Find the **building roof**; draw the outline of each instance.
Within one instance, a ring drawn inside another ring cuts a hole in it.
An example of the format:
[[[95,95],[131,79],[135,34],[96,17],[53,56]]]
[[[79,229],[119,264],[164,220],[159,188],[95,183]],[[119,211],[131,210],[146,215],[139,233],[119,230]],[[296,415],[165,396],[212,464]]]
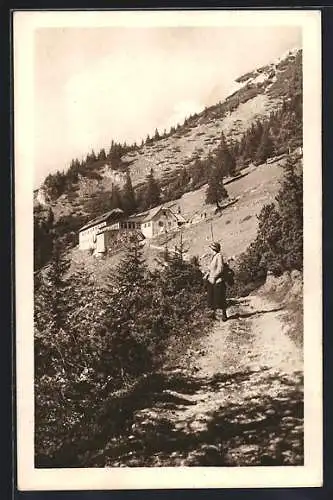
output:
[[[185,224],[186,220],[181,214],[173,212],[173,216],[174,214],[176,218],[177,218],[178,222],[184,222]]]
[[[129,219],[132,220],[140,222],[147,222],[152,220],[159,212],[163,210],[167,210],[173,214],[175,216],[174,212],[172,212],[170,208],[163,206],[160,206],[153,208],[150,210],[137,214],[132,215]]]
[[[170,210],[163,207],[156,207],[152,209],[151,209],[146,217],[145,216],[144,222],[146,222],[152,220],[160,211],[165,210]]]
[[[142,222],[149,214],[149,211],[148,211],[137,214],[134,214],[129,217],[129,220],[132,221]]]
[[[88,222],[87,224],[80,228],[79,232],[80,232],[96,225],[100,223],[108,220],[109,218],[114,217],[116,221],[116,217],[124,214],[123,210],[117,208],[103,214],[100,216]]]

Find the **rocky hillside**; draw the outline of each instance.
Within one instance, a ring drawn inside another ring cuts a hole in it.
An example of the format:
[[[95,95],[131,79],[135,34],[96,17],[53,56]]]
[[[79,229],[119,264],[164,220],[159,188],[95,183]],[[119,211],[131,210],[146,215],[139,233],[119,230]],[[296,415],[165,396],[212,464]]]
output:
[[[171,253],[175,247],[179,246],[181,237],[184,247],[186,260],[199,256],[201,268],[205,266],[206,262],[205,255],[213,234],[214,238],[222,243],[223,253],[227,258],[236,259],[245,251],[256,236],[258,228],[258,216],[264,205],[271,203],[279,190],[284,171],[286,157],[273,159],[268,165],[251,166],[243,170],[242,176],[225,185],[230,196],[222,213],[215,213],[214,206],[208,207],[205,203],[205,185],[200,189],[186,193],[179,199],[167,204],[176,211],[179,206],[187,222],[180,231],[174,231],[143,242],[144,257],[150,268],[155,267],[159,259],[161,259],[166,246]],[[83,265],[92,275],[99,285],[103,285],[106,276],[120,261],[124,256],[123,251],[110,251],[107,258],[98,259],[88,252],[82,252],[77,246],[69,251],[71,263],[71,272],[75,272]],[[205,214],[205,219],[201,216]]]
[[[140,188],[146,177],[152,167],[156,177],[165,184],[181,168],[193,165],[197,159],[204,160],[217,148],[223,132],[228,142],[240,140],[242,136],[257,119],[263,119],[276,110],[297,91],[301,91],[301,51],[296,49],[274,62],[240,77],[235,82],[237,90],[224,100],[186,119],[183,125],[175,127],[172,132],[153,139],[125,154],[121,159],[130,173],[134,187]],[[45,185],[35,192],[35,201],[45,207],[51,207],[56,221],[65,216],[73,215],[84,223],[91,215],[89,208],[92,200],[109,193],[113,184],[123,185],[125,173],[114,169],[110,162],[99,159],[89,166],[89,175],[85,172],[80,172],[75,187],[68,190],[56,199],[52,199]]]

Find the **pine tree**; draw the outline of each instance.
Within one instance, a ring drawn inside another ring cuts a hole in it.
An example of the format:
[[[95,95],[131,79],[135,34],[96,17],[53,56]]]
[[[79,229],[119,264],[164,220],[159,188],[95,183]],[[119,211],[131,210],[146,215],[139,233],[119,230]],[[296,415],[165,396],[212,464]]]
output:
[[[125,293],[136,288],[140,288],[144,283],[147,272],[147,268],[143,256],[143,251],[140,245],[139,239],[133,235],[128,244],[125,255],[117,267],[116,274],[116,278],[117,286],[122,289]]]
[[[303,176],[301,171],[298,175],[294,164],[289,160],[285,167],[285,173],[280,191],[276,197],[277,206],[281,219],[281,232],[283,236],[281,243],[283,246],[283,266],[287,269],[295,269],[302,270],[303,266]]]
[[[268,270],[278,275],[285,271],[295,269],[302,271],[303,267],[303,185],[302,172],[296,174],[296,167],[289,161],[286,166],[286,170],[279,193],[276,197],[275,202],[264,206],[258,217],[258,228],[257,237],[240,259],[239,266],[240,271],[238,281],[246,285],[262,283]]]
[[[216,167],[212,167],[210,173],[208,181],[208,186],[206,192],[206,201],[205,199],[206,204],[215,204],[219,210],[220,206],[219,203],[224,199],[228,197],[228,194],[224,186],[223,182],[223,178],[220,172]]]
[[[157,128],[155,129],[154,138],[155,140],[159,140],[160,139],[160,135]]]
[[[274,145],[270,134],[269,125],[265,124],[264,128],[263,126],[262,134],[258,148],[255,155],[255,163],[258,164],[264,163],[273,153],[274,151]]]
[[[123,209],[127,214],[131,214],[135,211],[137,207],[134,190],[132,184],[130,174],[128,171],[126,175],[126,179],[122,192],[122,205]]]
[[[200,287],[202,282],[202,275],[199,267],[192,263],[186,262],[186,254],[188,253],[188,249],[185,244],[182,231],[180,233],[179,244],[175,246],[174,252],[166,252],[166,259],[164,268],[161,275],[161,286],[163,295],[171,298],[178,297],[178,301],[177,308],[183,306],[182,315],[188,314],[188,304],[187,302],[190,297],[190,295]],[[184,304],[178,303],[184,300]]]
[[[104,148],[103,147],[100,151],[99,156],[98,154],[98,159],[101,161],[106,161],[107,157],[106,158],[106,153]]]
[[[261,140],[263,132],[263,126],[259,119],[246,131],[243,137],[241,147],[241,153],[244,159],[249,161],[253,161]]]
[[[158,182],[154,177],[154,173],[152,168],[147,178],[146,182],[146,186],[144,196],[144,203],[145,209],[148,209],[156,206],[160,204],[161,202],[161,191],[160,186]]]
[[[183,167],[179,175],[179,186],[182,188],[186,188],[190,180],[190,177],[186,167]]]
[[[190,166],[190,173],[192,181],[192,185],[193,187],[197,187],[203,184],[205,180],[205,173],[206,171],[202,162],[198,159],[196,159],[194,163]]]
[[[120,190],[118,185],[116,184],[112,184],[111,196],[110,203],[110,208],[113,209],[118,208],[122,208],[122,202]]]
[[[223,131],[221,135],[221,141],[217,153],[216,162],[216,166],[220,172],[221,176],[230,175],[235,175],[236,164],[235,160],[227,144]]]
[[[52,258],[41,278],[38,293],[35,297],[34,310],[34,315],[36,339],[36,352],[40,359],[40,364],[39,369],[46,372],[49,361],[45,342],[47,342],[46,333],[54,339],[54,347],[56,347],[57,337],[61,331],[65,331],[67,323],[68,304],[66,297],[70,283],[66,277],[66,273],[69,268],[69,261],[62,255],[59,242],[55,242],[53,247]]]

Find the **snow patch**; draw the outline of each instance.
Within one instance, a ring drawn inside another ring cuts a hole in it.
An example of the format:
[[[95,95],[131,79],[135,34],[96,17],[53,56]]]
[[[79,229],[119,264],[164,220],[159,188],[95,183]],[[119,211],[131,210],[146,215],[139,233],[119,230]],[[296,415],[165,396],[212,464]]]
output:
[[[251,83],[254,84],[262,83],[270,76],[266,73],[265,72],[261,73],[256,77],[253,79],[252,79]]]
[[[276,65],[280,63],[282,61],[286,59],[291,56],[294,56],[294,58],[301,49],[299,47],[295,47],[290,49],[289,49],[276,59],[274,60],[272,64]]]

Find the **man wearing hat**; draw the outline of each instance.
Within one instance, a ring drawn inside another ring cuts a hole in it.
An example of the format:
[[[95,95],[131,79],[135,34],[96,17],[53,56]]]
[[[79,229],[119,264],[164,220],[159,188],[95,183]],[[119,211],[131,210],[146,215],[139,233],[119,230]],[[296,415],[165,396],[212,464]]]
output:
[[[216,318],[216,309],[222,309],[222,320],[225,321],[227,320],[226,310],[227,306],[226,301],[226,285],[223,276],[224,264],[221,252],[221,246],[218,242],[214,242],[209,245],[209,247],[213,254],[206,273],[203,278],[207,280],[207,292],[208,306],[212,309],[214,318]]]

